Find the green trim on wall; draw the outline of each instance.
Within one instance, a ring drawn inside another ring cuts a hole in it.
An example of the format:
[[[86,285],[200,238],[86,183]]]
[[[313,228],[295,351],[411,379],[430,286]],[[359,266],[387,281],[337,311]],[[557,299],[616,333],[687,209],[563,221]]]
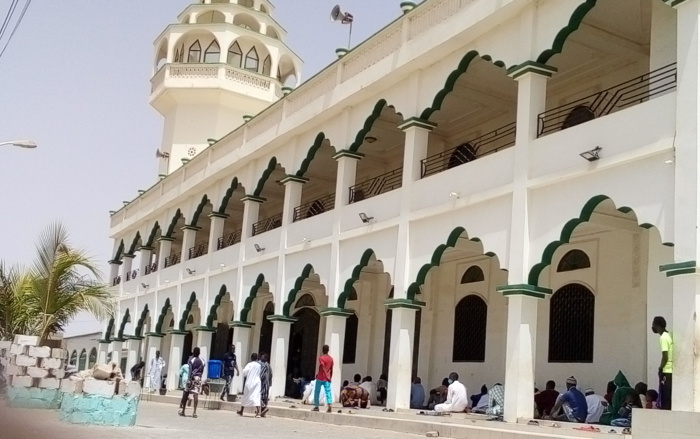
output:
[[[130,336],[127,336],[126,339],[129,340],[135,340],[139,341],[144,339],[144,337],[143,336],[139,336],[134,335]]]
[[[402,131],[413,127],[417,127],[432,131],[437,125],[436,123],[416,117],[412,117],[405,120],[402,124],[397,127]]]
[[[663,0],[664,2],[665,3],[670,6],[675,8],[676,7],[685,2],[687,0]]]
[[[127,308],[123,318],[121,320],[120,326],[117,334],[117,338],[120,340],[124,340],[124,335],[125,325],[131,321],[130,313],[129,308]]]
[[[234,321],[229,323],[229,327],[236,328],[250,328],[254,327],[254,323],[243,322],[239,321]]]
[[[166,298],[160,314],[154,328],[154,334],[164,334],[162,328],[164,321],[166,315],[171,308],[170,299]]]
[[[171,238],[174,232],[174,230],[179,220],[183,215],[180,209],[177,209],[177,210],[169,226],[165,235],[166,236],[164,237]]]
[[[252,202],[263,203],[267,201],[267,199],[262,197],[258,197],[253,195],[246,195],[240,200],[243,202],[251,201]]]
[[[111,340],[114,328],[115,322],[114,317],[111,317],[109,321],[106,329],[103,335],[102,341],[109,343]]]
[[[576,8],[571,16],[568,24],[557,33],[554,40],[551,48],[544,51],[539,55],[536,61],[541,64],[546,64],[555,55],[562,52],[565,43],[569,36],[579,28],[584,18],[593,8],[596,4],[598,0],[586,0]]]
[[[542,299],[552,294],[552,290],[548,288],[540,287],[535,285],[523,284],[516,284],[512,285],[507,285],[499,286],[495,289],[504,296],[523,295]]]
[[[162,338],[166,335],[154,332],[148,332],[150,333],[146,333],[147,338],[148,337]]]
[[[192,329],[197,332],[206,332],[213,333],[217,331],[216,328],[211,327],[207,326],[196,326]]]
[[[226,294],[228,292],[226,286],[222,285],[219,292],[215,298],[214,302],[210,309],[210,311],[207,317],[206,324],[209,327],[213,327],[213,323],[217,318],[217,311],[222,299]]]
[[[237,177],[234,177],[229,188],[227,190],[223,198],[220,206],[217,212],[220,214],[225,214],[226,209],[231,198],[233,194],[239,186],[239,181]]]
[[[280,183],[285,184],[289,182],[295,182],[303,184],[307,183],[309,180],[309,178],[301,177],[294,175],[286,175],[282,180],[281,178]]]
[[[168,237],[164,236],[160,236],[162,237],[158,238],[158,242],[164,241],[169,242],[173,242],[176,240],[173,238]]]
[[[201,200],[194,213],[192,219],[189,225],[196,228],[201,214],[204,208],[210,201],[210,200],[207,195],[204,195]]]
[[[168,331],[167,334],[176,335],[183,335],[183,336],[188,334],[188,331],[178,330],[173,329]]]
[[[136,251],[136,247],[141,238],[140,232],[138,231],[137,231],[135,236],[129,248],[129,249],[125,255],[126,256],[130,255],[134,255],[135,251]]]
[[[336,160],[346,157],[352,158],[358,160],[360,160],[365,157],[365,154],[359,152],[355,152],[347,150],[348,149],[345,149],[338,151],[332,158]]]
[[[355,140],[348,149],[351,152],[358,152],[359,149],[364,142],[365,138],[372,128],[375,122],[381,115],[384,108],[390,108],[395,111],[395,107],[388,105],[386,100],[380,99],[375,105],[372,112],[369,117],[367,117],[363,126],[356,135]],[[403,118],[403,116],[399,113],[395,113],[397,114]]]
[[[192,230],[196,232],[200,231],[202,228],[197,226],[191,225],[186,225],[181,228],[181,229],[183,232],[187,230]]]
[[[149,311],[148,304],[145,304],[139,319],[135,328],[134,335],[138,337],[142,337],[143,326],[145,321],[149,314]]]
[[[294,175],[298,177],[304,177],[310,166],[312,162],[315,157],[316,152],[319,150],[326,138],[324,133],[320,131],[317,135],[312,145],[309,149],[306,157],[302,162],[300,168]]]
[[[467,71],[471,63],[479,56],[479,51],[473,50],[467,53],[462,59],[455,70],[454,70],[449,74],[444,86],[436,95],[431,106],[425,109],[421,114],[419,119],[429,120],[433,113],[440,110],[446,97],[453,91],[459,77]],[[506,65],[501,61],[495,61],[494,63],[489,55],[484,55],[479,57],[486,61],[488,61],[499,67],[503,67]]]
[[[282,322],[293,323],[297,321],[298,320],[297,318],[281,315],[269,315],[267,319],[272,322]]]
[[[665,273],[667,277],[672,277],[680,275],[690,274],[694,274],[700,272],[700,269],[697,265],[697,261],[690,261],[659,265],[659,271]]]
[[[298,293],[301,289],[304,281],[310,277],[314,272],[312,264],[307,264],[303,269],[301,274],[296,280],[294,286],[290,291],[288,295],[287,299],[283,306],[283,315],[289,317],[290,317],[290,310],[296,299]]]
[[[160,226],[158,221],[156,221],[150,233],[147,241],[145,245],[145,247],[153,247],[154,241],[155,243],[155,237],[158,231],[160,230]]]
[[[262,192],[267,181],[272,173],[275,169],[278,163],[276,157],[273,156],[270,160],[266,169],[263,173],[258,182],[256,188],[253,193],[253,196],[257,197],[261,197]]]
[[[240,322],[244,323],[248,323],[248,315],[252,307],[253,302],[257,295],[258,290],[262,287],[265,281],[264,275],[262,273],[258,275],[255,284],[251,288],[249,295],[244,302],[244,306],[241,310],[240,317]]]
[[[178,326],[179,331],[183,331],[184,333],[186,327],[187,321],[194,304],[197,300],[195,292],[192,292],[183,312]]]
[[[109,263],[107,264],[122,265],[123,263],[123,262],[119,260],[111,260],[107,262]]]
[[[357,293],[354,288],[354,284],[359,278],[362,269],[368,265],[372,258],[376,259],[376,255],[373,249],[369,248],[364,251],[358,264],[353,268],[351,277],[345,282],[343,291],[339,296],[337,302],[337,309],[344,309],[348,298],[353,292]]]
[[[124,245],[124,241],[122,238],[118,247],[114,257],[111,262],[109,263],[113,263],[112,261],[119,261],[121,260],[124,249],[125,243]]]
[[[424,302],[408,299],[397,298],[395,299],[389,299],[384,302],[385,306],[389,309],[408,309],[419,310],[426,305]]]
[[[335,316],[346,317],[346,318],[356,313],[353,312],[355,311],[345,309],[337,308],[325,308],[321,310],[319,314],[324,317]]]
[[[221,218],[225,219],[229,218],[229,215],[216,212],[213,212],[208,215],[208,218],[212,219],[213,218]]]
[[[543,76],[547,77],[551,77],[559,70],[555,67],[551,66],[532,61],[527,61],[519,65],[510,67],[507,71],[508,76],[512,78],[512,79],[516,79],[528,73],[534,73]]]

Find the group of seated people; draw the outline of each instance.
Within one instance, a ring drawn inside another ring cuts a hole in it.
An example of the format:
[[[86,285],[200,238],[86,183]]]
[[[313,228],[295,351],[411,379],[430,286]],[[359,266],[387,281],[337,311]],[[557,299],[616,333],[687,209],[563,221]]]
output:
[[[343,407],[368,409],[373,405],[382,405],[386,403],[386,399],[388,383],[384,374],[381,375],[378,382],[374,383],[371,376],[367,376],[362,378],[360,374],[355,374],[352,382],[345,381],[341,387],[340,402]]]
[[[497,383],[489,389],[483,384],[479,393],[469,396],[466,386],[459,381],[459,375],[453,371],[449,376],[442,381],[442,385],[430,391],[428,401],[425,405],[425,393],[419,377],[415,377],[411,390],[410,408],[433,410],[439,413],[457,413],[461,412],[483,414],[499,417],[503,415],[504,401],[504,388],[501,383]]]

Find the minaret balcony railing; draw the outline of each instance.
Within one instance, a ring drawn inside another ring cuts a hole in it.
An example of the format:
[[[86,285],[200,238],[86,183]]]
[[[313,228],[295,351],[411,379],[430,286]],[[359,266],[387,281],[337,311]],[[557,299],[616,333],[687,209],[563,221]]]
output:
[[[169,81],[186,80],[219,80],[223,84],[240,85],[265,92],[274,93],[278,98],[281,94],[282,85],[277,79],[251,71],[243,69],[222,63],[173,63],[162,66],[151,79],[151,92],[154,92],[162,86],[167,85]],[[196,85],[188,83],[188,89]],[[172,83],[173,87],[178,87],[177,83]]]

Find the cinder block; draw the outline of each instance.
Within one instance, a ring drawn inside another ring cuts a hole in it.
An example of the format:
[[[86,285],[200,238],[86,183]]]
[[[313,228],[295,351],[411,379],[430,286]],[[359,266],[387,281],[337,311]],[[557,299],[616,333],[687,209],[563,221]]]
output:
[[[29,376],[14,376],[12,380],[12,387],[32,387],[34,383],[34,378],[33,378]]]
[[[37,359],[33,357],[30,357],[26,355],[18,355],[15,360],[15,365],[20,366],[33,367],[37,365]]]
[[[119,381],[118,391],[115,393],[122,396],[126,394],[128,385],[127,381],[122,379],[122,380]]]
[[[23,345],[16,344],[12,344],[9,351],[11,355],[26,355],[28,352],[28,347]]]
[[[127,385],[126,390],[126,394],[136,396],[140,395],[141,391],[141,387],[139,382],[137,381],[129,381]]]
[[[6,374],[12,376],[22,376],[26,375],[26,367],[11,364],[7,366],[6,370]]]
[[[82,393],[84,384],[84,380],[66,379],[62,379],[60,387],[61,392],[66,393]]]
[[[59,389],[61,386],[61,380],[60,380],[56,378],[44,378],[40,380],[39,381],[39,386],[40,388],[49,389]]]
[[[100,396],[107,398],[112,398],[115,393],[115,381],[107,381],[92,379],[86,379],[83,385],[83,392],[87,394],[95,395]]]
[[[45,369],[58,369],[62,368],[63,364],[62,365],[62,360],[57,358],[42,358],[40,362],[40,367],[44,368]]]
[[[63,379],[65,377],[66,373],[64,368],[60,368],[56,369],[49,369],[49,371],[50,375],[54,377],[59,379]]]
[[[28,367],[27,370],[27,374],[32,377],[35,378],[44,378],[48,377],[49,373],[49,371],[48,370],[37,367]]]
[[[63,359],[67,359],[67,351],[59,348],[55,348],[51,350],[51,358]]]
[[[0,350],[7,349],[9,350],[12,344],[12,342],[10,341],[0,340]]]
[[[40,347],[30,346],[29,349],[28,355],[32,357],[43,358],[47,358],[51,356],[52,351],[50,347],[45,347],[47,346]]]
[[[38,346],[40,341],[38,336],[16,335],[15,334],[14,340],[14,344],[26,346]]]

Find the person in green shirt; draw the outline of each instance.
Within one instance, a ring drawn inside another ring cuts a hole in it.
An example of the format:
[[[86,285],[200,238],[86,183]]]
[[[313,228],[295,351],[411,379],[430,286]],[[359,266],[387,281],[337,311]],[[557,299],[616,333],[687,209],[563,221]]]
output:
[[[672,382],[673,360],[673,340],[671,335],[666,328],[667,323],[664,317],[656,316],[653,320],[651,329],[656,334],[660,335],[661,357],[660,365],[658,370],[659,378],[659,408],[665,410],[671,410],[672,396]]]

